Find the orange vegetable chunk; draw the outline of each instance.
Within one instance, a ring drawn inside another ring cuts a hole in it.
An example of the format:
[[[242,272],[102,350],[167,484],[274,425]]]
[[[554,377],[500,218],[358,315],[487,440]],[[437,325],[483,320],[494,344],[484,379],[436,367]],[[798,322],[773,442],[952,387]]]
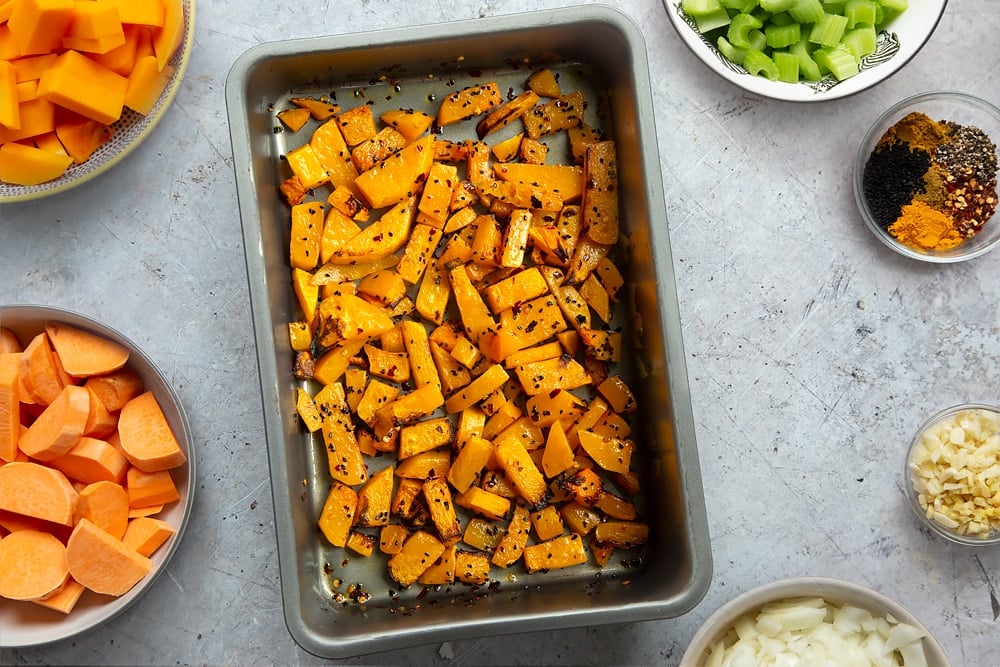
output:
[[[187,458],[180,446],[153,392],[148,391],[127,402],[120,412],[118,430],[123,452],[132,465],[145,472],[153,472],[165,470],[179,466],[186,462]]]
[[[179,493],[169,472],[165,470],[149,473],[133,467],[128,469],[126,476],[126,482],[130,508],[137,508],[158,505],[162,505],[179,500]]]
[[[42,76],[39,82],[38,97],[44,99],[102,123],[109,125],[118,120],[121,114],[128,85],[127,79],[74,50],[69,50],[62,53],[53,65]]]
[[[20,438],[19,448],[28,456],[41,461],[49,461],[64,454],[76,445],[83,433],[89,414],[90,393],[84,388],[76,385],[69,385],[64,388],[52,403],[48,405]]]
[[[159,27],[163,26],[165,15],[164,6],[161,0],[116,0],[117,7],[120,19],[123,24],[133,24]]]
[[[21,356],[19,370],[22,381],[32,394],[34,399],[38,402],[47,405],[54,401],[66,384],[63,377],[59,372],[57,362],[46,334],[42,333],[35,336],[28,344]]]
[[[14,66],[8,61],[0,60],[0,124],[14,130],[20,129],[20,117],[18,101],[16,72]]]
[[[80,438],[77,444],[65,454],[48,462],[49,465],[63,472],[68,478],[87,484],[103,481],[119,484],[124,480],[129,464],[126,458],[113,446],[104,440],[85,436]]]
[[[83,435],[98,438],[105,438],[110,436],[117,431],[117,415],[109,412],[94,390],[85,384],[84,387],[90,394],[90,411],[84,429]]]
[[[15,531],[0,541],[0,597],[16,600],[35,600],[44,598],[60,590],[66,582],[69,576],[65,547],[58,539],[49,533],[31,530]]]
[[[122,540],[127,545],[133,548],[143,556],[149,557],[176,532],[167,521],[148,516],[135,518],[129,522]]]
[[[159,71],[163,71],[167,66],[168,62],[183,40],[184,30],[185,25],[182,0],[161,0],[164,16],[162,27],[154,33],[153,45]]]
[[[128,527],[129,495],[121,485],[108,481],[100,481],[87,485],[79,494],[76,515],[77,522],[82,518],[86,518],[116,538],[121,539]]]
[[[81,164],[87,161],[96,149],[111,139],[113,131],[109,126],[91,119],[81,117],[75,120],[58,123],[55,128],[55,132],[66,153],[72,157],[75,163]]]
[[[160,69],[156,56],[146,56],[137,60],[133,69],[128,77],[128,86],[125,98],[125,105],[143,115],[149,115],[153,110],[160,96],[166,88],[174,72],[174,67],[167,65]]]
[[[91,376],[85,382],[85,386],[93,392],[110,412],[120,411],[129,400],[143,393],[143,381],[136,371],[129,366],[126,366],[117,371],[97,376]]]
[[[35,185],[60,177],[72,163],[72,158],[60,155],[19,143],[4,143],[0,148],[0,180],[13,184],[26,186]]]
[[[66,558],[70,575],[83,586],[98,593],[119,596],[127,592],[146,575],[152,570],[152,562],[87,519],[82,517],[78,522],[66,545]]]
[[[128,348],[106,338],[69,325],[58,323],[47,323],[45,329],[55,351],[58,355],[66,372],[76,377],[105,374],[123,368],[130,357]]]
[[[20,386],[17,361],[19,354],[12,353],[0,353],[0,461],[13,461],[18,451],[18,442],[20,434]]]
[[[61,589],[55,593],[43,599],[36,600],[32,600],[32,602],[47,608],[66,614],[70,613],[82,595],[85,589],[83,586],[71,578],[69,578]]]
[[[62,472],[37,463],[14,461],[0,466],[0,509],[26,516],[68,526],[73,524],[78,497],[77,492]]]
[[[9,20],[10,36],[14,49],[22,56],[48,53],[60,46],[64,34],[74,18],[75,12],[75,0],[19,0],[15,5]]]
[[[122,32],[122,22],[119,14],[116,0],[91,0],[87,2],[76,2],[74,8],[74,17],[66,33],[68,36],[91,39],[95,39],[117,34]]]

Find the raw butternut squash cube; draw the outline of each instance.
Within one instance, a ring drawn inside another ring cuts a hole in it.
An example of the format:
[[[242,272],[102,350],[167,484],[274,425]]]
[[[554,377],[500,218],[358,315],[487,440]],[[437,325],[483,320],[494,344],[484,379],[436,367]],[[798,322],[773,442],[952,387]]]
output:
[[[7,23],[10,30],[9,40],[15,52],[22,56],[42,54],[56,50],[61,44],[62,38],[72,22],[75,15],[75,0],[19,0],[14,5]]]
[[[113,137],[113,130],[108,126],[93,120],[84,118],[66,120],[56,125],[55,134],[67,154],[71,156],[76,164],[81,164],[90,158],[94,151]]]
[[[417,141],[389,157],[380,163],[358,175],[355,184],[360,194],[372,208],[380,208],[392,205],[409,198],[415,197],[421,185],[425,181],[433,163],[433,151],[434,137],[428,136]]]
[[[15,68],[10,62],[0,60],[0,125],[16,130],[20,128],[20,119],[17,88],[18,83]]]
[[[70,50],[62,53],[39,80],[38,97],[81,114],[107,125],[114,123],[121,115],[129,80],[75,51]]]
[[[494,82],[473,85],[447,95],[442,101],[437,112],[437,124],[444,127],[486,112],[502,102],[502,96],[498,85]]]
[[[334,480],[324,504],[318,523],[321,532],[332,545],[342,547],[346,544],[357,509],[357,494],[352,488]]]
[[[157,59],[158,67],[162,72],[167,66],[168,62],[179,47],[183,40],[185,24],[182,0],[161,0],[164,12],[163,25],[153,31],[153,49]]]
[[[581,536],[575,533],[570,533],[542,543],[525,547],[523,555],[526,570],[530,573],[559,569],[587,562],[587,555]]]
[[[163,25],[165,15],[164,6],[161,0],[114,0],[122,24],[131,24],[160,27]]]
[[[484,553],[470,552],[463,550],[457,550],[456,557],[455,577],[460,581],[474,585],[485,585],[489,582],[490,564],[488,557]]]
[[[446,543],[451,543],[461,536],[462,529],[457,517],[454,501],[446,478],[442,476],[433,476],[425,481],[422,488],[422,492],[432,521],[436,529],[439,539]]]
[[[446,547],[444,551],[435,563],[426,569],[421,575],[417,581],[421,584],[427,586],[446,585],[454,583],[455,578],[456,558],[456,553],[457,547],[455,543]]]
[[[380,120],[400,133],[409,141],[414,141],[431,127],[434,120],[433,116],[411,108],[386,111],[380,116]]]
[[[55,127],[55,117],[56,105],[49,101],[36,96],[35,98],[19,102],[18,107],[18,113],[21,126],[15,130],[0,126],[0,144],[6,144],[39,136],[54,131]]]
[[[405,588],[417,581],[421,574],[435,562],[444,553],[445,547],[436,537],[425,531],[417,531],[407,538],[399,552],[392,556],[387,563],[390,576],[401,586]]]
[[[72,158],[66,155],[61,155],[18,143],[7,143],[0,146],[0,180],[17,185],[35,185],[49,181],[61,176],[72,163]]]

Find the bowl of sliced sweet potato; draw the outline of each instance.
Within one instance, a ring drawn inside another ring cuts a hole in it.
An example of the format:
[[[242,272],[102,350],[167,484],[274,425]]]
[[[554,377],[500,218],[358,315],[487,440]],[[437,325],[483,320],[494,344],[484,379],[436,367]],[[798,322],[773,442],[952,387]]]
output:
[[[148,590],[178,548],[193,502],[194,456],[184,410],[161,372],[145,354],[120,333],[82,314],[46,306],[0,306],[0,627],[0,647],[21,647],[45,644],[73,637],[115,617]]]
[[[95,178],[123,160],[150,134],[165,114],[179,90],[193,48],[195,0],[137,0],[126,3],[68,0],[56,3],[10,2],[0,8],[0,203],[28,201],[62,192]]]

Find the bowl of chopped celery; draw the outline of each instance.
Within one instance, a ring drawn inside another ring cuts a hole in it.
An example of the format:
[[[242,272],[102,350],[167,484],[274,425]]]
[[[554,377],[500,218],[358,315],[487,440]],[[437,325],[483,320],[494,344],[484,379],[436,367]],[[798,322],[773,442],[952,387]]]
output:
[[[998,203],[998,158],[997,145],[1000,140],[1000,108],[975,96],[955,91],[932,91],[915,95],[898,102],[879,116],[862,141],[857,154],[853,178],[855,199],[866,226],[884,244],[904,256],[921,261],[940,263],[958,262],[981,256],[1000,243],[1000,218],[996,215]]]
[[[927,419],[916,432],[907,452],[905,471],[907,497],[919,521],[933,532],[955,543],[972,546],[1000,545],[1000,407],[981,404],[964,404],[945,409]]]
[[[773,582],[741,594],[715,611],[696,632],[680,662],[681,667],[719,667],[723,665],[824,665],[878,665],[916,667],[948,667],[950,663],[939,645],[921,622],[897,602],[870,588],[842,580],[820,577],[798,577]]]
[[[752,93],[784,101],[815,102],[841,98],[864,90],[887,78],[900,69],[921,49],[933,32],[943,13],[948,0],[715,0],[662,0],[668,15],[679,36],[698,58],[719,76]]]

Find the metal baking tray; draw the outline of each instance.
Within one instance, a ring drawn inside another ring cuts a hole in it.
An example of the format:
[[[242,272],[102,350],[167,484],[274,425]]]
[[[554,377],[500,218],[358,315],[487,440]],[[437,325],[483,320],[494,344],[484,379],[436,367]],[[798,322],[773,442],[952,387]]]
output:
[[[674,617],[684,614],[699,602],[711,582],[712,561],[667,228],[644,41],[635,24],[619,11],[600,6],[582,6],[399,29],[261,44],[238,58],[228,77],[226,92],[258,358],[286,624],[296,642],[315,655],[338,658],[445,640]],[[401,591],[386,574],[385,558],[377,553],[368,559],[328,546],[315,525],[330,482],[321,445],[299,425],[293,402],[293,355],[288,341],[287,322],[298,318],[298,306],[289,282],[287,205],[278,197],[277,186],[288,175],[279,157],[308,139],[310,132],[281,132],[275,115],[299,95],[327,95],[346,108],[360,100],[373,105],[376,116],[386,109],[412,107],[433,113],[446,91],[493,79],[503,91],[522,89],[529,73],[544,65],[556,72],[564,92],[580,89],[589,100],[585,120],[615,139],[619,158],[621,221],[629,250],[618,257],[629,294],[622,319],[637,341],[635,353],[623,366],[643,408],[632,425],[644,490],[640,506],[651,527],[649,543],[640,550],[622,552],[602,569],[591,563],[531,576],[518,566],[492,573],[498,579],[479,589],[461,583],[439,590],[414,586]]]

